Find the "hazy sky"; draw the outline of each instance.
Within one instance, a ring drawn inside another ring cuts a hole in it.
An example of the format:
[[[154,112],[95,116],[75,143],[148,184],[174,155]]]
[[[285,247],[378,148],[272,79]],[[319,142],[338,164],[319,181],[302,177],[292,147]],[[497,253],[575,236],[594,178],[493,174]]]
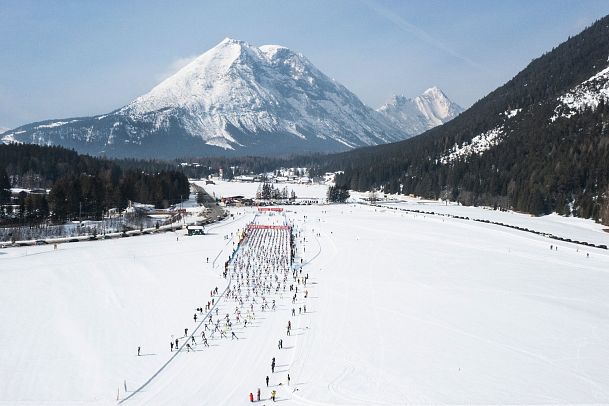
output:
[[[466,107],[512,77],[531,61],[609,12],[609,0],[528,0],[524,1],[454,0],[439,1],[327,0],[171,1],[9,0],[0,0],[0,126],[12,127],[38,120],[100,114],[120,107],[147,91],[194,56],[204,52],[226,37],[241,39],[255,45],[280,44],[302,53],[324,72],[346,86],[370,106],[376,108],[393,94],[415,96],[434,84],[441,87],[451,99]]]

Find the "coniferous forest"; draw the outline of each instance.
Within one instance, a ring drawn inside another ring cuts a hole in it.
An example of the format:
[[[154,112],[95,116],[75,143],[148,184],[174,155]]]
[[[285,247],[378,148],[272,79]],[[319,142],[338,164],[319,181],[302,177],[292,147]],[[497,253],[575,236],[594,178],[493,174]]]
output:
[[[25,144],[0,145],[0,203],[4,205],[0,215],[5,223],[35,223],[44,219],[51,214],[53,219],[58,222],[75,218],[98,219],[111,208],[122,209],[126,208],[129,201],[152,204],[159,208],[165,208],[189,197],[189,186],[187,177],[181,172],[170,169],[166,169],[145,171],[141,169],[125,169],[115,162],[83,155],[60,147],[47,147]],[[39,189],[41,193],[19,193],[15,202],[11,197],[10,189],[11,185]],[[169,164],[159,164],[164,168]]]
[[[482,99],[452,121],[406,141],[356,150],[327,157],[321,168],[345,170],[344,174],[337,177],[337,185],[361,191],[376,189],[389,193],[413,194],[429,198],[447,198],[469,205],[485,205],[542,215],[553,212],[598,220],[609,225],[609,106],[604,102],[573,115],[552,120],[560,96],[608,66],[609,49],[609,17],[605,17],[582,32],[536,60],[511,80]],[[494,128],[501,128],[502,138],[500,143],[484,152],[444,163],[440,159],[454,146],[470,142],[472,138]],[[520,111],[515,117],[508,119],[505,114],[510,111]]]

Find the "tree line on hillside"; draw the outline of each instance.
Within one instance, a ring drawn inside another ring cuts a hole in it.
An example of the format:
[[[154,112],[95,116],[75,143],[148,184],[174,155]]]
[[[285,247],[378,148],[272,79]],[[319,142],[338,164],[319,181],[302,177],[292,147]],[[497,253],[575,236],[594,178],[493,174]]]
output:
[[[364,191],[376,189],[388,193],[412,194],[434,199],[449,199],[467,205],[483,205],[505,209],[512,209],[537,215],[547,214],[552,212],[609,222],[609,108],[602,103],[597,109],[585,112],[569,119],[560,119],[551,125],[542,124],[543,116],[538,117],[538,121],[521,122],[502,143],[480,155],[474,155],[445,164],[438,159],[447,150],[431,148],[427,139],[414,140],[404,145],[394,146],[395,150],[382,149],[354,152],[348,161],[338,157],[335,168],[343,169],[344,173],[336,177],[336,184],[341,187]]]
[[[49,147],[19,144],[0,145],[0,217],[4,224],[30,224],[42,221],[50,217],[57,222],[78,218],[99,219],[110,209],[115,208],[121,210],[126,208],[129,201],[151,204],[159,208],[165,208],[189,197],[189,185],[187,177],[181,171],[169,170],[147,172],[140,169],[124,169],[112,161],[78,154],[73,151],[58,147]],[[43,188],[36,193],[20,192],[14,200],[10,191],[11,186]],[[50,189],[48,195],[44,189]]]
[[[597,220],[609,225],[609,106],[604,102],[573,115],[552,120],[559,96],[590,77],[607,65],[609,50],[609,17],[605,17],[584,31],[533,62],[510,81],[488,95],[452,121],[411,139],[393,144],[376,146],[328,156],[320,166],[320,170],[345,170],[336,179],[337,186],[362,191],[372,190],[454,200],[467,205],[483,205],[541,215],[553,212]],[[501,142],[483,153],[466,156],[444,163],[439,159],[455,146],[471,142],[472,138],[494,128],[501,128]],[[514,117],[507,119],[506,111],[520,111]]]

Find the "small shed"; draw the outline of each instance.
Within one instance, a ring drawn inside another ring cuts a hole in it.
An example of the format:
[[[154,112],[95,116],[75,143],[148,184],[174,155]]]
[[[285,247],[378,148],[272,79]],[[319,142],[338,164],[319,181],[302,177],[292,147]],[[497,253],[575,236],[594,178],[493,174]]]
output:
[[[188,235],[190,236],[197,235],[204,235],[204,227],[199,225],[191,225],[187,226]]]

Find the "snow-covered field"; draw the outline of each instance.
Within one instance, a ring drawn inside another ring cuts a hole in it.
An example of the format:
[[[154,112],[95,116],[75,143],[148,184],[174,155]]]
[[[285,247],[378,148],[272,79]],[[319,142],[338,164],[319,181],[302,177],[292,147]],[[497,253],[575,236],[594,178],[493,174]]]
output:
[[[205,189],[211,196],[218,198],[241,195],[247,198],[254,198],[258,189],[261,184],[260,182],[230,182],[219,180],[214,180],[215,184],[206,185],[204,180],[194,182]],[[280,183],[275,183],[273,186],[280,189],[287,187],[289,193],[293,190],[298,198],[307,198],[326,199],[327,191],[328,186],[317,184]]]
[[[194,329],[193,313],[210,299],[210,289],[226,287],[220,268],[231,250],[234,239],[228,239],[255,217],[253,209],[234,209],[235,220],[227,219],[207,236],[187,237],[170,233],[109,241],[74,243],[55,251],[46,246],[0,250],[0,347],[0,401],[5,404],[80,403],[116,404],[116,398],[134,395],[123,404],[162,405],[236,405],[249,403],[248,394],[260,387],[265,405],[272,389],[278,390],[278,400],[297,405],[342,404],[570,404],[609,403],[609,253],[603,250],[558,243],[558,250],[549,250],[557,242],[544,237],[487,224],[357,205],[287,206],[287,216],[301,233],[297,261],[304,260],[303,274],[309,274],[309,297],[292,304],[288,295],[277,297],[278,310],[259,313],[253,325],[235,330],[240,340],[212,339],[208,349],[197,343],[193,352],[181,352],[138,393],[132,392],[154,375],[172,356],[169,341],[184,336],[184,328]],[[532,228],[537,219],[503,212],[509,221],[523,221]],[[234,304],[221,299],[220,314],[233,312]],[[228,185],[216,188],[215,193],[248,194],[241,189],[234,193]],[[291,307],[307,305],[307,314],[291,316]],[[287,338],[284,327],[290,319],[294,333]],[[272,357],[277,357],[276,373],[269,371]],[[570,233],[572,223],[561,225]],[[276,348],[281,337],[285,348]],[[263,378],[271,376],[268,389]],[[136,356],[139,345],[144,356]]]
[[[435,201],[402,197],[401,201],[380,203],[388,207],[439,213],[492,221],[532,229],[540,232],[580,241],[585,241],[595,244],[603,244],[609,246],[609,232],[603,230],[609,228],[593,221],[574,217],[566,217],[555,214],[537,217],[525,213],[505,212],[484,207],[461,206],[456,203]]]

